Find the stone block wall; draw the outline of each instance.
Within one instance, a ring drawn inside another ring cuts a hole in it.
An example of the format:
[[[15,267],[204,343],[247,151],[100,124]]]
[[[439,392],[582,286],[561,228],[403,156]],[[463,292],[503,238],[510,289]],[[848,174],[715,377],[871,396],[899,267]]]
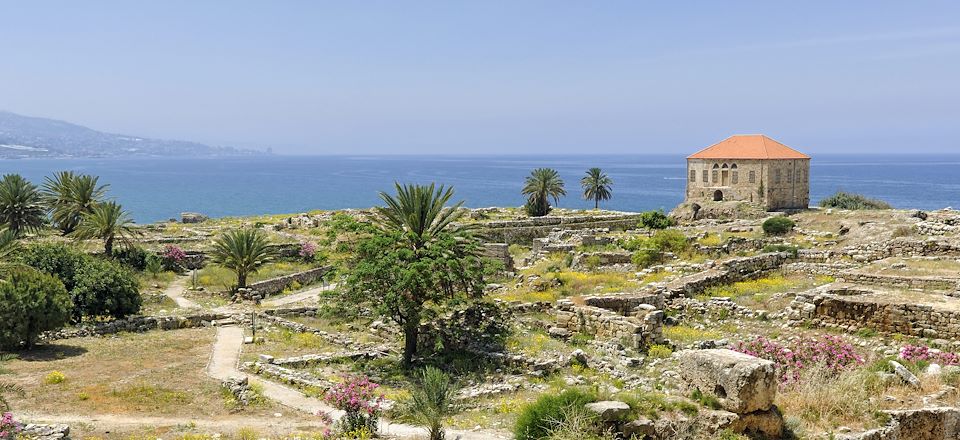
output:
[[[173,330],[211,326],[216,325],[218,321],[232,319],[232,315],[220,313],[202,313],[193,315],[179,316],[134,316],[107,322],[62,329],[45,333],[40,336],[41,340],[48,341],[80,337],[99,336],[124,332],[145,332],[153,330]]]
[[[505,243],[483,243],[483,256],[494,259],[503,263],[505,271],[511,272],[515,270],[514,261],[509,250],[509,244]]]
[[[625,316],[599,307],[579,306],[568,300],[562,300],[557,302],[556,319],[557,327],[564,328],[573,333],[582,333],[592,335],[599,340],[609,340],[623,342],[629,348],[640,349],[663,341],[662,332],[664,313],[651,307],[646,310],[639,310],[635,316]]]
[[[320,280],[331,268],[328,266],[324,266],[305,271],[248,284],[248,288],[254,295],[258,295],[262,298],[281,292],[289,286],[295,281],[302,285],[310,284]]]
[[[530,244],[534,238],[541,238],[546,236],[558,227],[567,230],[579,229],[606,228],[617,230],[634,229],[638,227],[640,213],[626,213],[622,214],[587,215],[579,216],[548,216],[521,220],[503,221],[496,221],[488,223],[480,229],[480,235],[487,241],[511,244]]]
[[[664,308],[664,299],[663,295],[652,293],[647,293],[643,294],[614,294],[599,296],[591,296],[582,298],[585,306],[596,307],[616,312],[625,316],[632,314],[640,305],[649,305],[661,310]]]
[[[898,333],[910,336],[937,338],[960,338],[960,311],[951,311],[924,305],[905,303],[886,303],[874,302],[855,296],[847,296],[820,294],[798,294],[786,311],[788,317],[795,322],[805,322],[823,327],[840,329],[851,332],[867,329],[888,333]]]

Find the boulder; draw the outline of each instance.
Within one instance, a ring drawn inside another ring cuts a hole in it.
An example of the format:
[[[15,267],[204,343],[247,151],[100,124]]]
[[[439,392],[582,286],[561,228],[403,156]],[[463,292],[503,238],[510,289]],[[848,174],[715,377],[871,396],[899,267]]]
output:
[[[625,424],[622,428],[621,432],[623,433],[624,438],[631,439],[637,439],[652,438],[656,432],[654,422],[644,416],[638,419]]]
[[[189,223],[201,223],[206,221],[209,219],[206,215],[198,213],[190,212],[182,212],[181,215],[181,222],[186,224]]]
[[[679,372],[690,390],[697,389],[704,393],[717,397],[723,409],[739,414],[743,414],[771,409],[776,393],[778,381],[774,362],[726,349],[708,349],[706,350],[689,350],[676,353],[680,363]]]
[[[911,372],[905,367],[901,364],[892,360],[888,362],[894,370],[894,373],[905,383],[915,388],[919,389],[921,386],[919,379]]]
[[[772,406],[769,410],[757,411],[745,414],[740,414],[737,420],[732,423],[729,428],[735,432],[747,434],[751,438],[779,439],[783,437],[784,425],[783,416],[776,406]]]
[[[614,422],[620,420],[630,412],[630,406],[624,402],[616,401],[600,401],[598,402],[590,403],[585,406],[587,410],[597,414],[602,421],[609,422]]]

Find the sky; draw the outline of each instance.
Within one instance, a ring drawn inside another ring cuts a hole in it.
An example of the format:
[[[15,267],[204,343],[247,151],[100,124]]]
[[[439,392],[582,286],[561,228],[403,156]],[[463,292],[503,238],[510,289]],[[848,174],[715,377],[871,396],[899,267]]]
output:
[[[960,152],[960,2],[955,1],[535,1],[241,1],[33,1],[0,3],[0,110],[65,120],[109,132],[262,149],[288,154],[513,154],[690,153],[736,133],[763,133],[803,151],[813,153],[887,153]]]

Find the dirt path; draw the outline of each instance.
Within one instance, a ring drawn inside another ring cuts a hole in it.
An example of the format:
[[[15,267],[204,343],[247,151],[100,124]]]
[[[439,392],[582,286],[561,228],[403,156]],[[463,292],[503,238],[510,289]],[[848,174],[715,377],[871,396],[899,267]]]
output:
[[[238,369],[239,358],[243,345],[244,334],[242,329],[238,327],[219,327],[207,371],[210,376],[222,380],[229,377],[245,376]],[[334,409],[317,399],[306,396],[298,390],[253,376],[248,376],[249,380],[262,386],[264,396],[283,405],[313,414],[321,411],[331,415],[335,419],[342,416],[342,412]],[[380,427],[380,433],[387,435],[402,438],[422,438],[426,435],[422,428],[408,425],[391,423],[381,420]],[[448,438],[459,438],[463,440],[486,440],[509,439],[510,437],[500,432],[488,431],[473,432],[448,430]]]
[[[174,300],[179,308],[201,308],[198,304],[183,296],[183,292],[186,288],[186,284],[189,278],[188,276],[182,276],[177,278],[173,281],[164,289],[163,294]]]
[[[315,299],[319,293],[332,290],[336,288],[338,284],[334,283],[329,285],[320,287],[312,288],[301,292],[279,297],[275,299],[263,301],[261,305],[267,308],[273,308],[300,302],[311,299]]]
[[[89,431],[93,430],[99,433],[109,433],[117,431],[126,432],[133,431],[146,427],[192,426],[202,430],[209,430],[223,433],[234,432],[242,428],[253,428],[266,434],[311,429],[321,429],[325,426],[319,420],[315,423],[306,422],[301,419],[292,420],[286,417],[253,416],[245,415],[230,416],[214,419],[194,419],[178,417],[143,416],[110,414],[88,415],[58,414],[52,415],[27,413],[17,413],[18,419],[28,420],[34,423],[61,424],[67,424],[71,426],[72,430]]]

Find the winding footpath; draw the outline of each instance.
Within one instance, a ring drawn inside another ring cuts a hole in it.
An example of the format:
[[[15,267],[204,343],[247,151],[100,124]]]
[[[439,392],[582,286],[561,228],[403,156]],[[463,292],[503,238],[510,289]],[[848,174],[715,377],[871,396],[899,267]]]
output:
[[[300,302],[312,299],[317,299],[317,297],[321,292],[330,291],[336,289],[339,284],[336,283],[328,285],[309,289],[296,293],[279,297],[274,299],[270,299],[262,302],[261,305],[266,308],[275,308]]]
[[[219,327],[207,370],[208,375],[219,380],[235,377],[247,376],[250,382],[258,384],[262,387],[264,396],[282,405],[312,414],[323,412],[336,419],[342,416],[343,412],[332,408],[316,398],[308,397],[298,390],[254,376],[248,376],[238,370],[240,354],[243,346],[244,336],[243,329],[233,326]],[[417,439],[427,437],[424,428],[380,420],[379,433],[397,438]],[[492,431],[471,431],[447,430],[447,438],[466,440],[505,440],[511,437],[502,432]]]
[[[197,309],[201,308],[198,304],[183,296],[183,293],[186,289],[186,284],[190,276],[179,276],[164,289],[163,294],[175,301],[179,308],[193,308]]]

